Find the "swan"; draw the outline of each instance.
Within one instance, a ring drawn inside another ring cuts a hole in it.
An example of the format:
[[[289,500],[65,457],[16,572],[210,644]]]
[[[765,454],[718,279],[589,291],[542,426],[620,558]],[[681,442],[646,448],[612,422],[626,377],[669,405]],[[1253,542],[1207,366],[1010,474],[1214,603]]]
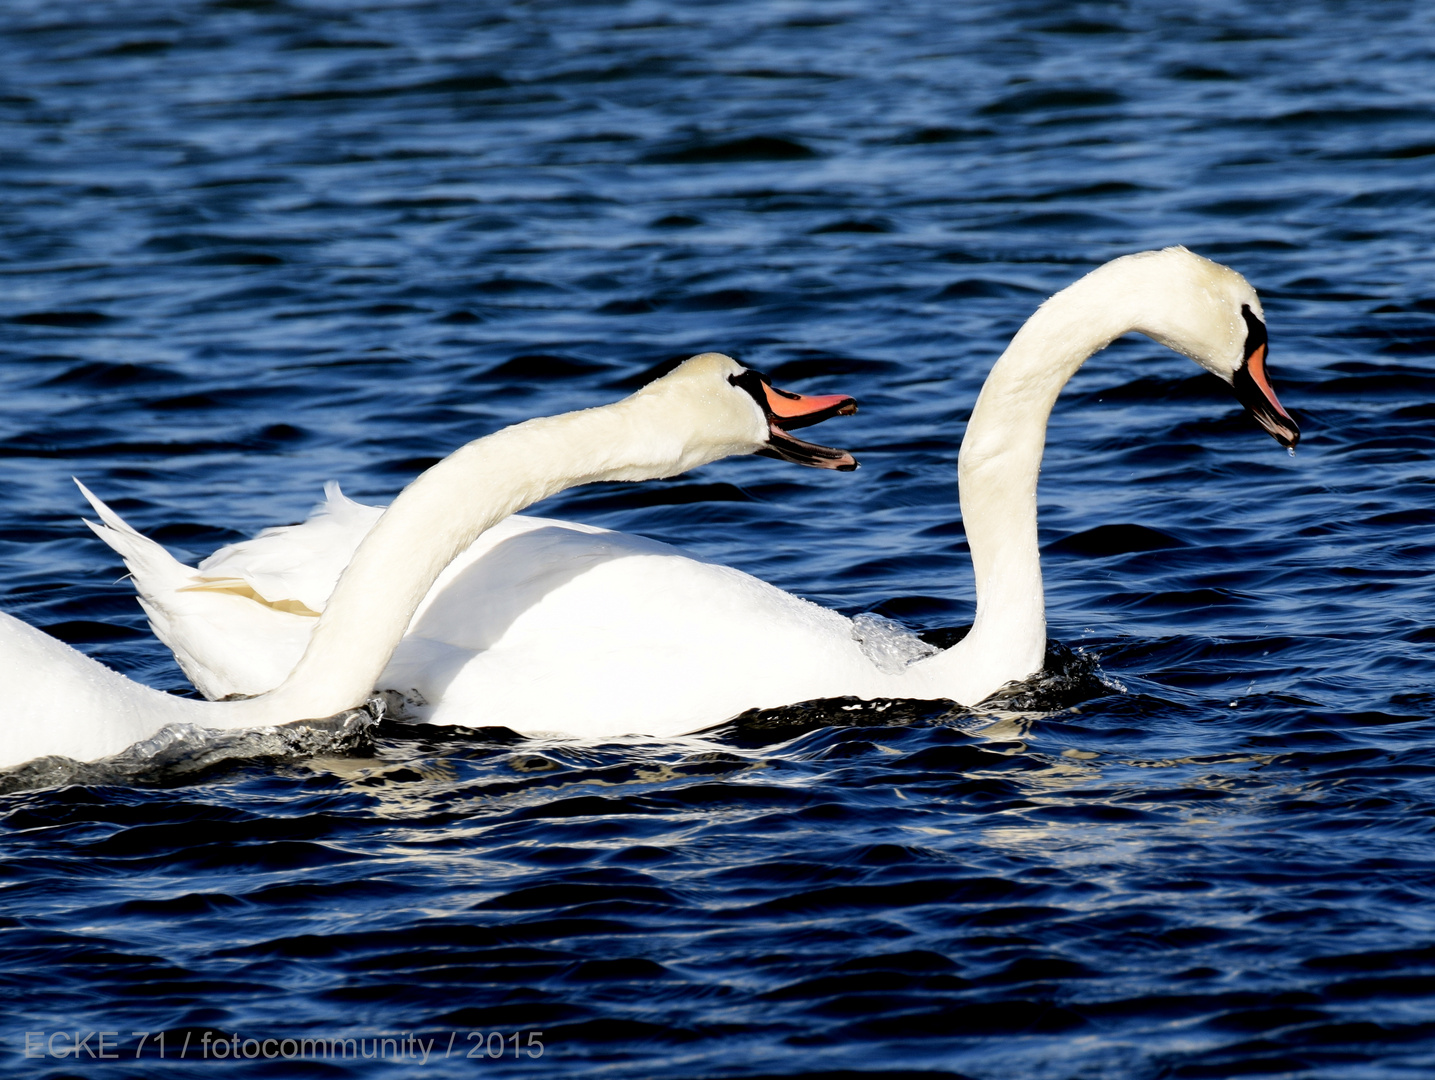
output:
[[[944,698],[969,706],[1042,669],[1046,634],[1036,515],[1037,481],[1049,415],[1059,391],[1086,359],[1126,332],[1137,331],[1189,357],[1228,383],[1256,421],[1285,446],[1294,447],[1300,430],[1278,401],[1266,371],[1267,335],[1260,299],[1241,274],[1180,247],[1125,256],[1098,268],[1041,304],[991,369],[968,423],[959,458],[960,505],[975,572],[977,611],[967,637],[941,653],[912,636],[898,638],[868,617],[849,619],[734,569],[692,557],[662,543],[589,526],[518,515],[487,531],[441,573],[375,686],[403,694],[411,716],[435,724],[504,725],[519,732],[594,737],[640,734],[662,737],[693,732],[745,711],[834,696]],[[206,695],[257,692],[275,684],[294,664],[337,573],[381,510],[350,502],[333,487],[310,521],[223,549],[195,569],[182,566],[91,497],[104,524],[91,526],[126,559],[154,627]]]
[[[137,683],[12,616],[0,613],[0,678],[8,689],[26,694],[27,708],[10,707],[0,719],[0,768],[55,754],[86,762],[108,757],[154,735],[171,723],[213,729],[253,728],[328,717],[365,703],[416,608],[446,565],[488,527],[533,502],[583,482],[668,477],[732,454],[763,453],[814,466],[850,471],[857,463],[848,453],[797,440],[786,430],[856,409],[851,397],[802,397],[774,389],[763,376],[718,353],[698,355],[634,394],[613,404],[517,424],[465,445],[411,482],[357,544],[289,672],[265,694],[244,700],[202,701],[176,697]]]

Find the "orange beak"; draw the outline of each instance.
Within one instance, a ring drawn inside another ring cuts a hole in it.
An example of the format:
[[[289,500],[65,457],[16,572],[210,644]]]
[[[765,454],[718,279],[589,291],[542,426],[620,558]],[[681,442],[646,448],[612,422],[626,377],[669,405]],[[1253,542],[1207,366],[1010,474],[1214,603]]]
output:
[[[1293,448],[1300,439],[1299,426],[1279,402],[1266,370],[1267,345],[1263,343],[1257,346],[1233,378],[1233,388],[1238,398],[1255,420],[1284,447]]]
[[[789,434],[790,430],[812,425],[837,415],[850,415],[857,411],[856,401],[848,395],[828,395],[806,396],[773,387],[766,375],[751,369],[729,378],[732,383],[747,391],[762,409],[768,420],[770,440],[757,453],[812,467],[849,471],[858,468],[858,463],[849,452],[800,440]]]
[[[763,387],[769,413],[777,424],[785,430],[791,430],[816,424],[837,415],[849,415],[857,413],[857,405],[854,399],[845,395],[827,395],[805,396],[777,388],[764,381]]]

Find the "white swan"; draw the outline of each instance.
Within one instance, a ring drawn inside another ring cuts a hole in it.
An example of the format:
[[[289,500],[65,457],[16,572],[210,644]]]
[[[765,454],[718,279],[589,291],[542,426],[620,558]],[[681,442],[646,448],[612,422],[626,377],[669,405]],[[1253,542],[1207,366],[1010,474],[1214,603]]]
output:
[[[554,732],[593,737],[627,734],[672,735],[693,731],[744,711],[831,696],[945,698],[974,705],[1007,683],[1040,671],[1046,638],[1036,522],[1036,487],[1049,413],[1060,390],[1086,358],[1129,330],[1145,333],[1228,381],[1259,423],[1287,447],[1299,440],[1298,428],[1278,403],[1265,372],[1266,334],[1258,295],[1239,274],[1180,247],[1115,259],[1047,300],[1017,334],[984,385],[962,443],[959,472],[962,514],[974,564],[977,596],[976,622],[966,638],[937,656],[915,639],[874,647],[870,625],[819,607],[733,569],[692,558],[655,541],[564,522],[515,517],[490,530],[441,574],[376,685],[410,695],[415,715],[433,723],[500,724],[524,733]],[[314,619],[293,612],[321,609],[334,576],[380,510],[350,502],[333,490],[310,522],[223,549],[195,570],[180,565],[93,499],[106,524],[96,531],[126,558],[157,632],[207,695],[263,690],[283,676],[299,654]]]
[[[762,377],[724,356],[710,352],[694,358],[627,398],[611,405],[517,424],[461,448],[410,483],[357,546],[318,619],[311,619],[308,644],[285,679],[261,697],[232,701],[198,701],[172,696],[138,684],[12,616],[0,614],[0,680],[13,700],[0,719],[0,768],[56,754],[83,761],[110,756],[177,722],[217,729],[261,727],[334,715],[365,702],[416,608],[444,567],[485,529],[526,505],[573,485],[600,480],[635,480],[671,476],[730,454],[765,453],[838,470],[857,466],[849,454],[796,440],[785,431],[855,407],[847,397],[804,398],[771,389]]]

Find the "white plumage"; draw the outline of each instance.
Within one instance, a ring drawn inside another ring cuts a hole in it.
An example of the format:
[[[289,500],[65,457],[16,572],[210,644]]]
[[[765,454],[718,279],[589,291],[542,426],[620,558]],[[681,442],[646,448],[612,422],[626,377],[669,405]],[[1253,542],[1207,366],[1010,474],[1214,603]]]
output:
[[[973,705],[1004,685],[1039,671],[1045,644],[1044,604],[1036,531],[1036,485],[1050,410],[1061,388],[1086,358],[1126,331],[1138,330],[1185,354],[1238,388],[1254,381],[1253,412],[1276,437],[1291,444],[1299,434],[1274,397],[1264,372],[1265,340],[1259,298],[1241,275],[1177,247],[1114,260],[1048,300],[1018,333],[985,382],[962,444],[960,475],[963,517],[975,567],[978,615],[967,638],[937,656],[913,642],[910,664],[874,651],[861,625],[735,570],[697,559],[655,541],[564,522],[516,516],[489,530],[440,574],[376,684],[411,697],[413,713],[434,723],[501,724],[522,732],[556,732],[585,737],[687,733],[749,709],[838,695],[946,698]],[[318,611],[340,567],[380,511],[359,507],[333,490],[309,522],[224,549],[194,570],[163,562],[157,550],[135,551],[144,542],[92,498],[106,525],[96,530],[128,561],[155,628],[206,695],[261,692],[289,672],[313,619],[276,609],[274,601],[300,601]],[[260,599],[178,585],[221,569]]]

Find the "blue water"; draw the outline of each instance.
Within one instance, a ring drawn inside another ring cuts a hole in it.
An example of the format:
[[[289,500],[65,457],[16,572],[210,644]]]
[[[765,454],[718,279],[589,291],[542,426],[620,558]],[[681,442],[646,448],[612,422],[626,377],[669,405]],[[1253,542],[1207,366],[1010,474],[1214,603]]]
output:
[[[150,684],[185,692],[186,680],[148,630],[116,558],[84,529],[74,474],[184,558],[305,514],[328,478],[376,503],[458,444],[523,418],[613,400],[674,357],[722,349],[800,390],[853,392],[863,411],[821,429],[865,463],[853,476],[739,458],[669,482],[578,489],[541,511],[674,541],[847,612],[876,611],[923,630],[962,625],[973,610],[953,469],[966,415],[989,365],[1039,300],[1111,256],[1178,242],[1238,268],[1265,297],[1276,386],[1306,435],[1294,458],[1253,426],[1220,383],[1145,339],[1125,339],[1085,367],[1056,408],[1041,481],[1049,624],[1077,686],[966,714],[913,704],[884,715],[810,710],[677,743],[574,748],[505,733],[380,725],[314,748],[18,783],[0,795],[0,1037],[5,1075],[730,1077],[835,1075],[1012,1078],[1426,1077],[1435,1073],[1435,436],[1435,11],[1422,3],[872,2],[577,3],[9,0],[0,16],[0,606]],[[303,1066],[274,1058],[287,1038],[366,1040],[352,1056]],[[5,709],[43,725],[47,704],[18,671],[4,673]]]

